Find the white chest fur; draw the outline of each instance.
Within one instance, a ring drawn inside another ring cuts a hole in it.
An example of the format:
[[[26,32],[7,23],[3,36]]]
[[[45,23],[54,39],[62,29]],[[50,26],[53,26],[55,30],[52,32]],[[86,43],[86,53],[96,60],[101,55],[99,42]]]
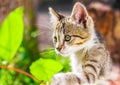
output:
[[[83,70],[82,66],[84,63],[83,59],[84,57],[85,56],[83,51],[79,51],[77,52],[74,54],[73,54],[70,56],[71,62],[72,71],[76,73],[80,73],[81,77],[83,74]]]

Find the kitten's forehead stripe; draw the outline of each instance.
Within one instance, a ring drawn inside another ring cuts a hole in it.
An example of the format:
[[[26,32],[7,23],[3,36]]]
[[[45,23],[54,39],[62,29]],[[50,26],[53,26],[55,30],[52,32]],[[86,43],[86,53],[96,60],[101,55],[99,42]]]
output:
[[[65,35],[65,29],[63,27],[62,32],[62,34]]]
[[[65,24],[64,22],[62,25],[62,28],[64,28]]]

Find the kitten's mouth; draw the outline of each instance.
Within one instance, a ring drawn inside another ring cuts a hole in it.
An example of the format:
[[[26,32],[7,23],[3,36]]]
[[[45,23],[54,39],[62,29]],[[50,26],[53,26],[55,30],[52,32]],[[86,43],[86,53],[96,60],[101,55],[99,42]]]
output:
[[[56,50],[57,53],[63,56],[69,56],[70,54],[67,50],[66,52],[61,50],[62,51],[58,51]]]

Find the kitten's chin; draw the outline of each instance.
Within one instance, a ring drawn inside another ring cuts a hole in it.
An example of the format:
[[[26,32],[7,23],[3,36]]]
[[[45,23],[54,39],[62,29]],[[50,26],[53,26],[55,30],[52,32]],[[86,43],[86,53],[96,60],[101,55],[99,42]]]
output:
[[[58,54],[62,55],[64,57],[69,57],[71,55],[68,53],[64,53],[58,52]]]
[[[71,54],[67,54],[63,53],[65,54],[61,53],[60,54],[65,57],[69,57],[70,55]]]

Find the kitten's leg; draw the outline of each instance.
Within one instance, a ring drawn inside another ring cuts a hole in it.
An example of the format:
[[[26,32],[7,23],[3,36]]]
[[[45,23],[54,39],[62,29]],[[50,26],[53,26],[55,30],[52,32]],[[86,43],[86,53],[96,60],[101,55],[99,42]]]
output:
[[[97,61],[93,60],[91,61],[87,61],[84,67],[83,66],[83,71],[84,71],[82,76],[80,75],[78,74],[80,73],[71,73],[73,72],[69,73],[60,73],[55,75],[52,81],[52,84],[50,85],[84,85],[82,84],[89,85],[86,83],[93,83],[98,79],[101,67],[101,66]]]
[[[71,72],[70,73],[59,73],[57,74],[53,77],[52,84],[51,85],[81,85],[81,83],[83,83],[84,81],[81,81],[84,80],[84,77],[82,78],[79,77],[79,74],[76,74]],[[83,79],[81,80],[81,79]]]
[[[84,85],[82,84],[88,85],[88,83],[93,83],[98,79],[101,68],[101,64],[97,62],[99,61],[96,60],[88,60],[90,61],[86,61],[85,65],[83,67],[83,75],[80,75],[80,73],[72,73],[74,72],[66,73],[60,73],[55,75],[52,81],[52,84],[50,85]]]

